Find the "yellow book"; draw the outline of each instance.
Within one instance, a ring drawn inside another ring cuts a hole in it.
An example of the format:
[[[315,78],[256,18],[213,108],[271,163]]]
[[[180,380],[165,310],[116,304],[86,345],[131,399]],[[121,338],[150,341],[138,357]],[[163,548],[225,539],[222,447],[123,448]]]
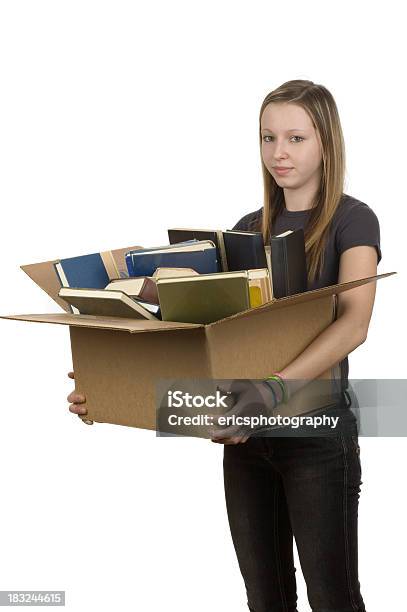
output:
[[[270,279],[270,275],[268,269],[264,268],[265,269],[258,269],[248,270],[248,276],[250,300],[250,307],[255,308],[260,306],[267,302],[272,300],[272,291]]]

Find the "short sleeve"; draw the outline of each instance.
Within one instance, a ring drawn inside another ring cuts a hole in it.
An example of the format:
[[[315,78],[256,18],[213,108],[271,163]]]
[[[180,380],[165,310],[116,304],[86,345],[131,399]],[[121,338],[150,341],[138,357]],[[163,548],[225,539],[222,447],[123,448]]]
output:
[[[261,222],[262,208],[261,208],[253,212],[249,213],[244,216],[232,227],[232,231],[253,231]]]
[[[379,263],[382,257],[380,243],[380,230],[378,218],[372,209],[366,204],[359,202],[357,205],[353,206],[343,215],[338,227],[336,234],[336,247],[339,256],[348,249],[357,246],[375,246]]]
[[[238,231],[243,230],[245,229],[244,218],[244,217],[241,219],[233,226],[231,231]]]

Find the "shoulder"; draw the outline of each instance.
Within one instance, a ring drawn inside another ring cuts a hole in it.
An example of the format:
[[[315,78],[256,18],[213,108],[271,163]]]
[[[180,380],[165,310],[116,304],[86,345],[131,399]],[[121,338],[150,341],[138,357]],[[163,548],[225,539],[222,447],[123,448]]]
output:
[[[375,246],[378,254],[378,262],[381,258],[380,243],[380,229],[378,217],[370,206],[358,199],[347,194],[343,194],[332,221],[335,234],[336,247],[339,254],[351,247],[365,245]]]
[[[347,194],[343,194],[337,209],[336,214],[338,221],[342,221],[347,219],[350,217],[355,218],[359,217],[369,219],[367,218],[377,219],[376,215],[372,208],[365,203],[358,199],[354,197]]]
[[[258,226],[258,223],[261,222],[263,211],[263,207],[258,209],[245,215],[233,226],[232,231],[251,231],[254,227]]]

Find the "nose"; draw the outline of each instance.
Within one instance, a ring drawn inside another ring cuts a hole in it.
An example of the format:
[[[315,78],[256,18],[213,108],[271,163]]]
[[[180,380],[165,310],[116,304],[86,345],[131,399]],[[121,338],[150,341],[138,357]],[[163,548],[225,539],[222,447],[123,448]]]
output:
[[[284,159],[288,157],[288,155],[285,149],[284,142],[285,141],[281,141],[277,140],[275,144],[274,155],[275,160]]]

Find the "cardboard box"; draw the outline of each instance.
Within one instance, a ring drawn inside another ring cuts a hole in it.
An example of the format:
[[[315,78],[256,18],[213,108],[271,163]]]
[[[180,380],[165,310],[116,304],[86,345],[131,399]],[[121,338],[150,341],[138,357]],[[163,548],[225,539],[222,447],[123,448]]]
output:
[[[82,419],[156,430],[157,381],[165,379],[260,379],[282,369],[304,350],[311,342],[336,319],[336,294],[396,273],[388,273],[274,300],[260,307],[244,311],[207,325],[71,314],[67,305],[58,295],[60,286],[52,261],[20,266],[30,277],[60,305],[65,312],[50,314],[7,315],[0,318],[65,325],[69,326],[76,391],[86,394],[88,414]],[[295,394],[289,404],[281,406],[281,414],[301,414],[319,407],[315,402],[326,402],[327,398],[316,400],[307,387],[303,391]],[[125,269],[124,255],[128,250],[142,247],[128,247],[112,251],[119,270]],[[324,372],[319,378],[330,383],[339,377],[339,365]]]

